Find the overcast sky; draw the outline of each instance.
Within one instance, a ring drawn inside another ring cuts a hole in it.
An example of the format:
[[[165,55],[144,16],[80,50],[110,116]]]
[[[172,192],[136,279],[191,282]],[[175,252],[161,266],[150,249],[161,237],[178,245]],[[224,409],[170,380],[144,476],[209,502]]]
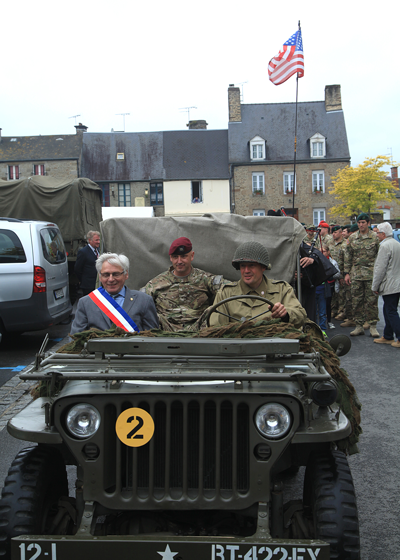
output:
[[[209,129],[226,129],[228,124],[227,90],[229,85],[243,83],[244,103],[295,102],[295,76],[278,87],[268,80],[268,62],[295,31],[300,19],[304,44],[305,74],[299,81],[299,101],[323,101],[325,85],[340,84],[352,164],[356,167],[367,157],[392,154],[394,160],[400,160],[399,79],[397,45],[399,11],[395,4],[391,12],[380,5],[368,10],[367,4],[358,0],[337,0],[332,3],[287,0],[282,3],[228,0],[204,0],[200,3],[177,0],[129,1],[71,0],[67,2],[15,0],[2,5],[2,79],[0,113],[0,126],[4,136],[48,135],[74,133],[75,116],[93,132],[123,131],[123,117],[117,113],[131,113],[125,117],[125,131],[132,132],[186,129],[187,112],[178,110],[184,107],[197,107],[190,110],[190,119],[206,119]]]

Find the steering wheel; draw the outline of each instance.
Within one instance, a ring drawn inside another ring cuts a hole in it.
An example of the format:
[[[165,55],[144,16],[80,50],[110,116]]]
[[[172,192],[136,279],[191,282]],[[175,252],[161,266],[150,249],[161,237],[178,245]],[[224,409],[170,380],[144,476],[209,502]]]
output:
[[[215,304],[208,310],[206,320],[208,328],[210,325],[210,318],[212,314],[216,312],[229,318],[235,321],[240,322],[241,320],[224,313],[220,311],[217,311],[218,307],[219,307],[228,302],[236,300],[249,299],[259,300],[270,305],[272,308],[260,313],[250,320],[253,320],[266,313],[270,311],[275,304],[263,297],[254,295],[237,295],[225,299]]]

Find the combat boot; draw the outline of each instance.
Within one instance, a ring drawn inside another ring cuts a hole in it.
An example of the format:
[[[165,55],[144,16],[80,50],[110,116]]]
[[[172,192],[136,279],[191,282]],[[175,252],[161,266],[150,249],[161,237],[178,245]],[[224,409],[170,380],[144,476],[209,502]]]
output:
[[[379,338],[380,336],[377,330],[375,325],[371,325],[370,328],[370,336],[374,338]]]
[[[356,325],[355,321],[354,321],[351,319],[347,319],[342,323],[339,325],[342,327],[355,327]]]
[[[364,330],[368,330],[370,328],[370,324],[367,322],[365,322],[363,326]]]
[[[349,335],[353,336],[364,335],[364,330],[362,326],[361,325],[357,325],[355,329],[349,333],[351,334]],[[379,334],[378,335],[379,337]]]
[[[342,320],[346,319],[346,314],[343,312],[339,313],[336,317],[333,318],[337,320]]]

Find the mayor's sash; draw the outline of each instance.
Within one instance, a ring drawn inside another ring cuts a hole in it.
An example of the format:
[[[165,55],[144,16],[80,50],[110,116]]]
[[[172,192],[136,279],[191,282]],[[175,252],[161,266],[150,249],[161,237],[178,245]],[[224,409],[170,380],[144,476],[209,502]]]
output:
[[[100,287],[88,294],[89,296],[96,305],[114,324],[127,332],[140,332],[140,330],[132,319],[115,300],[112,296],[111,297],[103,287]]]

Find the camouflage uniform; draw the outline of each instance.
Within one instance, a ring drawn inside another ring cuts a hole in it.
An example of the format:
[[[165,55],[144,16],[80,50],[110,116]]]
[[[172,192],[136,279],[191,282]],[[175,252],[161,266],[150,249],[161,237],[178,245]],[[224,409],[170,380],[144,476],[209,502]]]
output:
[[[200,325],[200,318],[203,313],[213,302],[214,298],[224,281],[221,275],[214,275],[193,267],[188,276],[180,277],[173,274],[173,266],[168,270],[149,281],[141,290],[151,296],[154,300],[162,329],[166,331],[198,330]]]
[[[332,242],[329,243],[329,247],[331,256],[337,263],[339,267],[340,273],[339,279],[343,279],[344,256],[344,252],[345,240],[343,239],[337,242],[332,238]],[[333,317],[345,310],[345,299],[343,286],[340,286],[339,294],[333,290],[332,301],[332,315]]]
[[[352,305],[351,286],[345,283],[343,287],[344,289],[344,312],[347,320],[352,321],[353,319],[353,309]],[[347,250],[349,239],[346,239],[343,244],[343,269],[344,271],[344,263],[345,257]],[[350,272],[350,276],[351,278],[354,272],[352,269]],[[343,277],[345,275],[343,272]]]
[[[300,328],[305,322],[307,318],[305,311],[296,297],[292,287],[287,282],[283,281],[269,279],[264,276],[260,286],[255,290],[251,288],[242,280],[225,284],[218,293],[213,303],[217,303],[229,297],[240,295],[248,295],[252,294],[264,297],[269,300],[274,304],[279,302],[283,304],[289,315],[289,320],[296,328]],[[231,316],[239,320],[243,318],[250,320],[254,317],[264,312],[259,318],[259,320],[267,320],[271,319],[271,314],[269,311],[269,305],[258,300],[236,300],[220,306],[218,310]],[[227,324],[232,321],[227,317],[216,312],[211,315],[210,322],[211,326],[217,326]]]
[[[377,235],[373,232],[368,230],[367,234],[363,235],[358,231],[350,236],[344,257],[344,275],[350,274],[351,282],[351,292],[353,312],[353,317],[356,325],[362,327],[365,322],[367,322],[374,327],[379,319],[378,310],[378,298],[372,291],[372,286],[373,272],[375,259],[379,249],[379,241]]]

